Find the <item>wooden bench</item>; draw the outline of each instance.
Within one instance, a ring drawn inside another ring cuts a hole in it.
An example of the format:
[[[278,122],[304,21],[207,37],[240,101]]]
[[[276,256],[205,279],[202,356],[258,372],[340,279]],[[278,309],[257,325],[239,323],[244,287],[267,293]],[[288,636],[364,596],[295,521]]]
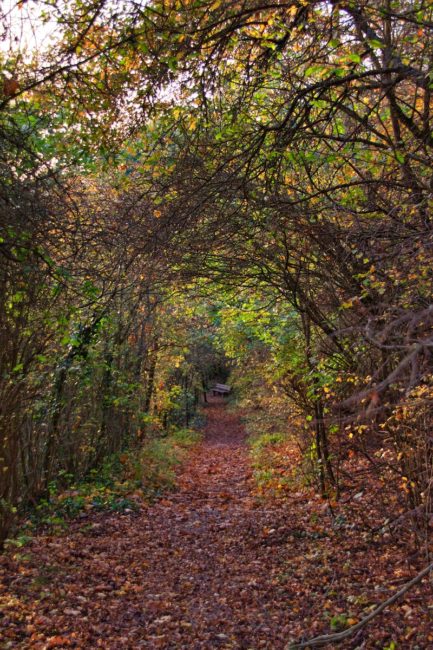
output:
[[[216,383],[212,388],[212,393],[215,397],[217,395],[225,397],[229,395],[231,391],[231,387],[227,385]]]

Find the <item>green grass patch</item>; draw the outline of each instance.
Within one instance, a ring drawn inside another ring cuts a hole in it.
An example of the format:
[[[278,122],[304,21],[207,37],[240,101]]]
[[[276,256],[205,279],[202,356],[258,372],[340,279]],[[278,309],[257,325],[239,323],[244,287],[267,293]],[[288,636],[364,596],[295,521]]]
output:
[[[141,447],[128,450],[109,457],[99,468],[91,470],[86,478],[78,482],[73,482],[73,476],[60,472],[58,480],[50,483],[47,497],[39,501],[37,505],[26,512],[24,524],[16,534],[15,538],[8,540],[6,545],[21,547],[31,540],[32,533],[42,527],[48,528],[54,533],[60,533],[67,528],[70,521],[85,514],[103,511],[125,513],[132,513],[140,508],[140,502],[153,500],[168,490],[175,489],[176,471],[180,464],[184,462],[191,448],[201,440],[201,433],[190,429],[177,429],[160,438],[153,438],[145,441]]]
[[[135,480],[148,496],[157,496],[162,492],[174,488],[177,467],[184,461],[189,449],[200,441],[201,436],[198,432],[188,429],[178,429],[169,436],[149,441],[141,450],[137,457],[130,459],[130,467]]]
[[[287,420],[269,414],[263,411],[253,411],[244,415],[244,422],[249,436],[248,441],[254,478],[257,486],[257,494],[261,496],[272,496],[279,497],[292,490],[294,486],[294,475],[297,470],[297,460],[289,430],[284,431],[283,427],[287,428]]]

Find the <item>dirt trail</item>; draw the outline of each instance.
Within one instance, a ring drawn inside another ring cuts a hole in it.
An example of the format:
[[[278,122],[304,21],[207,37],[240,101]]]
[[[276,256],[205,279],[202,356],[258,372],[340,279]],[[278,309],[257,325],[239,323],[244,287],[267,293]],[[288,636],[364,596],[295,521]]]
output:
[[[100,515],[90,527],[77,524],[66,539],[52,537],[34,539],[31,550],[34,558],[42,564],[39,580],[33,580],[34,598],[21,641],[5,647],[38,648],[46,647],[203,649],[218,648],[283,648],[287,639],[289,604],[287,590],[274,579],[280,564],[272,546],[267,544],[268,530],[275,526],[276,512],[258,506],[251,492],[250,478],[251,472],[244,440],[245,433],[237,417],[228,412],[216,397],[206,408],[207,421],[205,439],[179,476],[178,490],[136,515]],[[31,595],[24,571],[11,585],[28,606]]]
[[[244,433],[238,417],[228,412],[216,398],[207,407],[206,437],[178,476],[178,490],[135,514],[94,513],[73,522],[65,535],[36,535],[27,547],[0,556],[0,648],[47,650],[51,648],[116,649],[210,650],[215,648],[245,650],[283,650],[289,640],[328,631],[332,621],[356,620],[370,603],[378,601],[377,584],[401,585],[416,573],[399,550],[398,540],[391,545],[389,538],[373,542],[363,530],[340,518],[333,527],[328,505],[310,490],[292,491],[281,499],[258,500],[255,496]],[[341,646],[344,650],[396,647],[414,650],[433,648],[431,594],[427,581],[421,594],[416,591]]]

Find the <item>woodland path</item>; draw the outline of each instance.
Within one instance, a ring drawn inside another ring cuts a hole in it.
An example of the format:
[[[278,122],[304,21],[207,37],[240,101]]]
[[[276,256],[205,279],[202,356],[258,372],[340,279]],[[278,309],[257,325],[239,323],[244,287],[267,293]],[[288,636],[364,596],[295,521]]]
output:
[[[212,398],[206,409],[207,421],[204,438],[178,476],[178,490],[133,514],[93,513],[83,520],[75,520],[64,535],[39,534],[22,552],[5,554],[0,560],[0,601],[7,605],[0,617],[0,648],[28,648],[44,650],[51,648],[116,649],[210,650],[215,648],[245,650],[282,650],[290,640],[328,630],[330,616],[353,610],[353,593],[361,597],[355,611],[377,600],[376,586],[383,580],[397,585],[414,574],[402,561],[398,574],[388,557],[399,550],[387,541],[382,545],[364,542],[355,528],[331,529],[328,512],[314,494],[290,494],[284,499],[260,499],[255,495],[244,430],[238,416],[229,412],[219,398]],[[408,605],[403,603],[386,614],[385,625],[379,616],[362,634],[344,643],[341,648],[386,648],[390,638],[403,639],[401,648],[424,650],[430,643],[426,595]]]
[[[204,440],[178,477],[178,490],[137,514],[123,515],[108,514],[96,516],[92,525],[74,524],[67,538],[36,538],[32,545],[32,555],[39,568],[39,576],[32,580],[33,600],[20,640],[3,647],[40,648],[48,647],[201,649],[220,648],[282,648],[286,645],[290,616],[289,591],[275,579],[281,563],[273,545],[266,543],[277,533],[275,521],[283,516],[281,511],[260,506],[251,491],[251,472],[245,442],[245,433],[238,417],[228,412],[218,398],[212,398],[206,409],[207,422]],[[11,584],[19,607],[30,606],[29,579],[33,569],[31,561]]]

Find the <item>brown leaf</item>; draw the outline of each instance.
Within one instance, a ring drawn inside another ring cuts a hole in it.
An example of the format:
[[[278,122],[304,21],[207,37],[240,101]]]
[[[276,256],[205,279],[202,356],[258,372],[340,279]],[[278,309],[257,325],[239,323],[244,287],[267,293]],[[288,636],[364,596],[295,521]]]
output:
[[[9,79],[5,79],[3,85],[3,94],[7,97],[11,97],[15,95],[19,89],[19,84],[16,78],[13,77]]]

